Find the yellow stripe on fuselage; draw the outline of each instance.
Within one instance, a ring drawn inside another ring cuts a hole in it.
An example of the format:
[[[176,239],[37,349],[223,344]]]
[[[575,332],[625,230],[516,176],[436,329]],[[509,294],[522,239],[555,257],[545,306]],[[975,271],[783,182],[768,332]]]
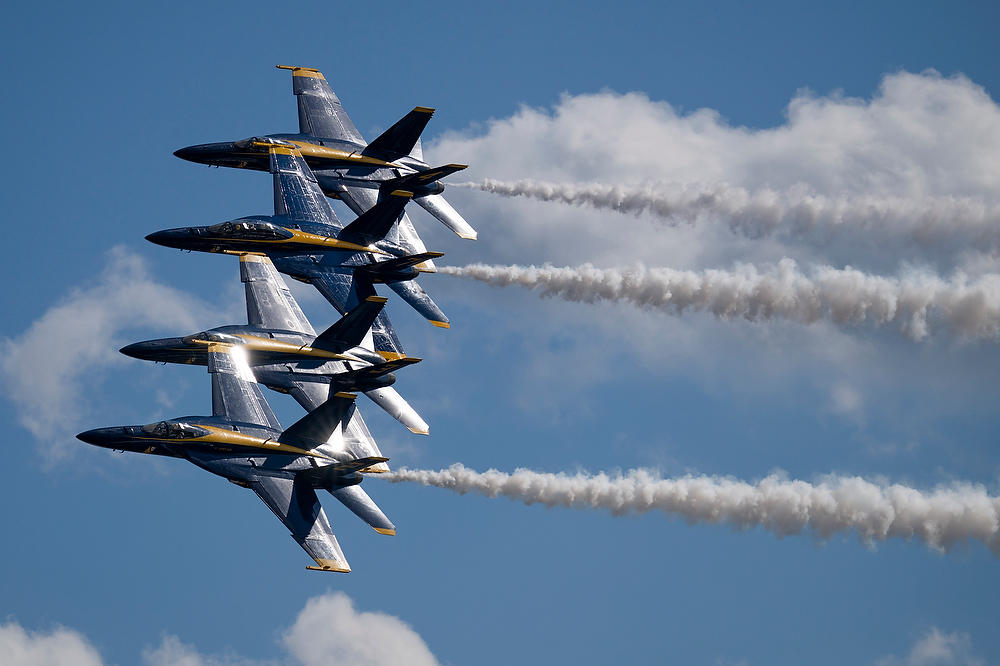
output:
[[[281,443],[271,439],[264,439],[243,433],[224,428],[202,424],[194,424],[198,427],[209,431],[208,435],[186,438],[141,437],[144,440],[162,442],[169,444],[185,443],[212,444],[218,444],[263,450],[268,452],[300,455],[330,460],[335,460],[322,454]]]
[[[360,252],[369,252],[389,256],[389,253],[370,246],[365,246],[331,237],[306,232],[294,229],[287,229],[294,237],[283,239],[237,239],[224,237],[208,238],[207,241],[217,241],[221,243],[244,242],[265,245],[277,245],[286,244],[303,245],[313,247]],[[245,254],[245,250],[226,250],[222,252],[232,254]]]
[[[259,351],[292,354],[334,360],[359,361],[361,360],[349,355],[340,354],[324,350],[273,339],[243,334],[237,335],[246,341],[244,347],[249,351]]]
[[[300,141],[290,141],[303,156],[344,162],[346,166],[363,165],[386,168],[400,168],[411,169],[397,164],[355,152],[351,152]]]

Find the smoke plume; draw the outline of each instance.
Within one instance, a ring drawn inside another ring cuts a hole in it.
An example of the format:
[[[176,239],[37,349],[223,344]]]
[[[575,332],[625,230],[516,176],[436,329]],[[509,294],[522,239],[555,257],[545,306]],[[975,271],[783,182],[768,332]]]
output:
[[[475,492],[492,498],[502,496],[528,504],[606,510],[617,516],[658,510],[691,523],[725,523],[740,529],[761,527],[781,537],[811,531],[822,539],[853,530],[866,544],[893,538],[920,541],[934,549],[946,551],[962,541],[981,541],[1000,557],[1000,498],[989,495],[982,486],[959,483],[925,492],[901,485],[879,485],[857,477],[828,477],[816,484],[771,475],[756,483],[712,476],[689,476],[664,480],[648,470],[636,469],[618,475],[552,474],[520,469],[511,474],[492,469],[481,473],[457,464],[439,471],[401,469],[379,477],[395,483],[410,482],[449,489],[460,494]]]
[[[595,183],[554,183],[525,179],[514,181],[484,180],[456,185],[511,197],[521,196],[551,202],[613,210],[627,214],[650,214],[671,226],[717,218],[725,220],[733,231],[754,238],[778,232],[798,236],[839,231],[874,232],[904,236],[921,245],[934,245],[946,239],[958,240],[983,250],[1000,250],[1000,206],[988,204],[977,198],[950,196],[921,196],[908,198],[867,195],[830,197],[799,187],[783,191],[764,189],[753,191],[726,184],[664,183],[640,186],[611,185]]]
[[[938,321],[960,337],[993,340],[1000,338],[1000,275],[988,274],[972,280],[961,273],[946,281],[925,271],[909,271],[901,277],[884,277],[867,274],[852,268],[837,269],[827,266],[814,266],[808,276],[799,270],[794,260],[786,258],[762,271],[751,265],[738,265],[732,270],[683,271],[666,268],[601,269],[588,264],[577,267],[472,265],[440,268],[441,273],[478,280],[494,286],[516,285],[541,291],[542,295],[583,302],[620,301],[677,314],[689,309],[709,312],[722,319],[741,317],[754,322],[782,318],[806,324],[826,318],[840,325],[868,322],[877,326],[895,324],[911,339],[919,341],[929,336],[931,322]]]

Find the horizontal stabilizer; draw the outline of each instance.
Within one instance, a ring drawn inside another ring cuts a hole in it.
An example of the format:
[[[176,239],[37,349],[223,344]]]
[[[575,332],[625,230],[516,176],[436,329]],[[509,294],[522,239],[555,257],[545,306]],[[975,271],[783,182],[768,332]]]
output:
[[[334,488],[338,486],[340,479],[353,475],[366,469],[388,461],[389,458],[378,456],[370,456],[344,462],[321,466],[296,473],[296,479],[315,488]]]
[[[377,204],[368,210],[344,228],[338,235],[338,239],[365,245],[369,245],[385,238],[389,231],[399,218],[408,202],[414,195],[410,192],[398,189],[390,192],[388,196],[382,197]]]
[[[381,534],[390,535],[395,535],[395,527],[392,523],[375,503],[359,485],[339,487],[329,492],[356,515]]]
[[[429,425],[423,420],[412,406],[392,387],[384,387],[364,392],[367,396],[389,414],[415,434],[429,434]]]
[[[355,395],[344,393],[339,393],[330,396],[328,400],[285,430],[278,439],[279,443],[294,445],[309,449],[317,448],[323,445],[338,428],[342,427],[353,411]]]
[[[435,326],[443,328],[449,328],[450,324],[447,317],[426,292],[423,288],[413,281],[388,282],[388,286],[423,316]]]
[[[387,299],[379,296],[369,296],[312,341],[313,349],[320,349],[336,353],[361,345],[382,309]]]
[[[431,194],[415,199],[416,203],[422,207],[460,237],[464,239],[476,240],[478,236],[477,231],[439,194]]]
[[[395,190],[417,191],[453,173],[466,169],[468,165],[456,164],[449,164],[442,166],[428,169],[414,173],[383,181],[379,188],[381,192],[386,193]]]
[[[389,360],[383,363],[341,373],[334,375],[331,380],[335,385],[336,389],[342,391],[365,391],[373,385],[390,384],[394,381],[394,377],[386,378],[390,381],[375,381],[403,367],[420,362],[419,358],[404,357],[399,359]]]
[[[429,259],[434,259],[444,255],[440,252],[425,252],[418,254],[410,255],[389,260],[381,261],[361,266],[354,270],[357,273],[364,273],[372,277],[373,281],[385,281],[377,278],[390,276],[394,273],[414,267]]]
[[[434,109],[423,107],[415,107],[414,109],[375,139],[364,149],[363,154],[382,158],[391,161],[409,155],[434,112]]]

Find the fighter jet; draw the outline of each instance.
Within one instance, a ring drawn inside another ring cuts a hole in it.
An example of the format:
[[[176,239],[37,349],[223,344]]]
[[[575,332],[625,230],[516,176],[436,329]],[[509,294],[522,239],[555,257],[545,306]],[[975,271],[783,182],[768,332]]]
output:
[[[366,143],[321,72],[313,68],[278,65],[279,69],[290,70],[298,106],[299,134],[272,134],[267,137],[291,142],[298,147],[315,172],[319,185],[328,196],[343,200],[358,216],[368,210],[394,189],[412,190],[416,202],[461,237],[474,240],[478,234],[442,196],[444,185],[424,177],[431,171],[424,161],[419,137],[434,111],[425,107],[416,107],[372,142]],[[250,140],[196,145],[180,149],[174,154],[182,159],[211,165],[266,170],[269,166],[259,153],[248,150]],[[412,255],[424,252],[425,248],[407,216],[403,215],[398,226],[399,241]],[[447,165],[446,169],[457,170],[465,165]]]
[[[374,352],[371,328],[386,299],[372,295],[318,336],[270,260],[264,255],[244,254],[240,256],[240,275],[245,287],[248,324],[224,326],[187,336],[146,341],[128,345],[119,351],[129,356],[150,361],[207,365],[209,347],[214,343],[227,343],[241,346],[258,382],[276,391],[289,394],[308,412],[318,408],[326,399],[330,391],[363,392],[414,433],[428,434],[429,426],[392,386],[395,380],[393,371],[421,360],[390,352]],[[353,437],[360,440],[371,440],[371,436],[358,410],[346,425]]]
[[[413,194],[408,191],[395,190],[347,226],[343,226],[318,186],[314,175],[298,149],[289,143],[271,139],[254,139],[249,149],[267,156],[274,183],[275,214],[271,216],[251,216],[210,226],[176,228],[147,235],[151,242],[175,248],[213,252],[264,252],[279,270],[301,281],[313,284],[342,314],[375,292],[374,283],[385,283],[435,326],[449,328],[448,318],[414,280],[425,269],[424,261],[443,255],[432,251],[410,256],[407,249],[384,238]],[[398,351],[398,340],[391,340],[391,347],[376,347],[381,351]],[[379,330],[390,329],[383,312]]]
[[[99,428],[76,435],[86,443],[112,449],[187,459],[201,468],[255,492],[291,532],[292,537],[317,563],[308,569],[345,572],[351,571],[317,496],[316,489],[325,489],[381,534],[395,534],[395,527],[360,486],[363,473],[388,460],[378,453],[358,452],[343,435],[343,425],[354,410],[354,394],[338,393],[284,431],[259,390],[241,347],[214,342],[207,348],[208,368],[212,378],[212,416],[185,416],[140,426],[136,425]]]

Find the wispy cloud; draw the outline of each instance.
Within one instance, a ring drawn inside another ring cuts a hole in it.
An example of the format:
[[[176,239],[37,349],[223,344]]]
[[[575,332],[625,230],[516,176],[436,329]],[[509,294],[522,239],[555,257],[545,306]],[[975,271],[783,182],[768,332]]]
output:
[[[933,626],[925,635],[918,639],[906,657],[889,656],[876,661],[876,666],[984,666],[985,662],[974,655],[970,634],[958,632],[947,633]]]
[[[107,368],[125,360],[116,352],[124,341],[120,334],[128,329],[169,327],[176,334],[196,330],[197,326],[216,317],[218,310],[196,297],[161,283],[151,276],[142,258],[119,245],[108,252],[106,267],[96,278],[72,290],[18,336],[0,340],[0,374],[7,399],[15,405],[20,422],[39,440],[43,454],[50,462],[65,457],[72,449],[72,436],[79,428],[88,403],[88,395],[95,390],[95,377],[100,377]]]
[[[920,540],[934,549],[947,550],[965,540],[981,541],[1000,557],[1000,497],[990,496],[982,485],[956,484],[926,492],[896,484],[876,484],[861,478],[830,476],[815,484],[772,475],[753,483],[715,476],[687,476],[665,480],[649,470],[638,469],[617,475],[553,474],[520,469],[510,474],[492,469],[481,473],[457,464],[438,471],[401,469],[379,477],[394,483],[409,482],[449,489],[460,494],[473,492],[490,497],[502,496],[529,504],[606,510],[617,516],[658,510],[693,523],[726,523],[738,528],[762,527],[781,537],[810,530],[823,539],[851,530],[867,543],[895,538]]]

